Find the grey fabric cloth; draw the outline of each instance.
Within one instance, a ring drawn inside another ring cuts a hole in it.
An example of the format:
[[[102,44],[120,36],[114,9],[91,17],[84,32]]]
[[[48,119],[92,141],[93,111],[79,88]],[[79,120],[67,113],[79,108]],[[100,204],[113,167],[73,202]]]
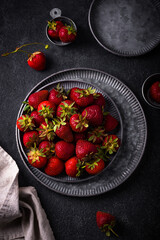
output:
[[[22,239],[29,240],[55,240],[54,236],[45,213],[42,207],[36,191],[34,187],[27,187],[19,188],[18,183],[18,176],[19,170],[15,162],[10,155],[8,155],[0,146],[0,240]]]

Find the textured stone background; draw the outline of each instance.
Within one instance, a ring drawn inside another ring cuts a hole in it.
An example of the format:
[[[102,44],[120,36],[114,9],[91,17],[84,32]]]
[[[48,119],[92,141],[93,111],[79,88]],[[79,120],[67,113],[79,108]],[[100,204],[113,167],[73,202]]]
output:
[[[88,22],[88,11],[92,0],[70,0],[66,1],[62,0],[30,0],[26,1],[14,0],[1,0],[0,5],[0,54],[7,51],[12,51],[18,46],[26,43],[38,41],[38,42],[49,43],[45,35],[46,21],[50,19],[49,12],[52,8],[57,7],[61,8],[63,15],[71,18],[76,22],[78,29],[78,37],[75,43],[63,48],[51,46],[50,50],[44,50],[40,47],[36,46],[26,48],[31,51],[42,50],[46,53],[47,59],[47,69],[42,72],[35,71],[28,66],[26,61],[28,57],[20,53],[11,55],[7,57],[0,57],[0,118],[0,144],[16,161],[20,170],[19,179],[20,186],[26,186],[31,185],[36,188],[41,201],[42,205],[45,210],[57,240],[90,240],[94,239],[99,240],[106,239],[105,235],[99,231],[96,225],[95,215],[97,210],[107,211],[113,214],[117,217],[118,223],[116,229],[120,236],[120,240],[155,240],[159,239],[160,231],[160,224],[159,220],[160,212],[160,147],[160,111],[153,109],[146,104],[142,98],[141,89],[143,82],[149,75],[160,71],[160,45],[149,53],[143,56],[132,58],[124,58],[116,56],[106,51],[100,47],[93,37],[89,29]],[[51,74],[61,70],[79,67],[85,67],[99,69],[117,77],[129,87],[135,94],[141,103],[147,118],[148,126],[148,141],[145,153],[139,166],[129,179],[119,187],[112,191],[99,196],[87,198],[77,198],[64,196],[51,191],[43,186],[33,178],[25,167],[21,160],[17,150],[15,138],[15,127],[17,114],[22,101],[31,88],[41,80]]]

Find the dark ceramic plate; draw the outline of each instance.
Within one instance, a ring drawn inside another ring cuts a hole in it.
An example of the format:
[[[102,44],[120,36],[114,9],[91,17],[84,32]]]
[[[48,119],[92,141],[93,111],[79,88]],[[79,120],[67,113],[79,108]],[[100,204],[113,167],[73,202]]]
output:
[[[143,97],[147,104],[148,104],[152,107],[158,109],[160,109],[160,103],[155,102],[150,96],[149,91],[149,90],[153,83],[157,82],[155,81],[160,81],[160,73],[156,73],[152,75],[147,78],[144,82],[142,86],[142,93]]]
[[[17,146],[22,159],[24,162],[27,168],[38,181],[48,188],[52,190],[62,194],[71,196],[84,197],[98,195],[109,191],[117,187],[125,181],[134,171],[138,165],[143,155],[145,149],[147,137],[147,126],[145,116],[142,108],[139,102],[136,97],[130,89],[123,83],[116,78],[106,73],[97,70],[89,69],[72,69],[59,72],[54,74],[46,78],[37,84],[31,91],[26,98],[29,96],[32,91],[37,91],[47,84],[58,80],[67,80],[74,79],[78,81],[83,81],[87,84],[93,84],[101,89],[111,97],[117,106],[122,118],[123,126],[123,143],[117,156],[107,168],[102,173],[95,177],[82,182],[73,183],[71,182],[61,182],[49,177],[49,176],[43,174],[35,168],[30,169],[20,148],[19,136],[19,132],[16,127],[16,136]],[[18,117],[22,110],[21,107]]]
[[[94,0],[90,7],[88,19],[90,28],[93,35],[99,44],[107,50],[115,54],[123,56],[136,56],[144,54],[151,50],[160,43],[160,1],[156,0],[143,0],[139,1],[135,0]]]
[[[110,112],[113,117],[114,117],[118,120],[119,124],[118,128],[114,132],[121,140],[121,146],[122,144],[122,139],[123,133],[122,120],[119,112],[118,109],[112,99],[104,92],[96,86],[86,83],[82,81],[70,80],[63,80],[61,81],[57,81],[51,82],[38,89],[38,91],[46,89],[50,91],[51,89],[56,88],[57,84],[59,83],[63,86],[66,91],[74,87],[84,88],[86,89],[90,87],[95,88],[97,93],[98,92],[102,93],[105,98],[107,107],[106,107],[105,111],[106,111]],[[79,178],[71,178],[64,173],[55,177],[49,177],[50,178],[58,181],[67,182],[76,182],[85,181],[94,177],[96,176],[87,175],[87,174]],[[24,157],[23,159],[26,163],[32,172],[33,173],[33,168],[28,162],[27,154],[27,150],[23,145],[23,140],[22,142],[23,137],[23,133],[18,130],[18,142],[20,149],[20,150]],[[120,150],[120,147],[116,154],[111,155],[111,156],[108,163],[106,167],[103,171],[105,171],[108,166],[110,165],[117,155]],[[25,106],[24,104],[23,104],[17,118],[18,118],[23,114],[23,110]],[[48,177],[46,174],[40,170],[36,169],[34,169],[34,171],[41,172],[41,173],[44,177]],[[30,92],[30,94],[34,92],[34,90]],[[27,101],[27,98],[25,98],[24,101]]]

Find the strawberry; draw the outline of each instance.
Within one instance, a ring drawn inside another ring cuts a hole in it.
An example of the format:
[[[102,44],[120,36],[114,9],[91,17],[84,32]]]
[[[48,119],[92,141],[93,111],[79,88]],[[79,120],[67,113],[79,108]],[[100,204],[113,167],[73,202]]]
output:
[[[102,142],[104,138],[107,134],[105,134],[105,129],[101,126],[99,126],[99,127],[91,129],[88,133],[87,135],[88,139],[88,141],[89,141],[95,144],[100,144]]]
[[[86,117],[86,118],[92,126],[98,126],[102,125],[103,119],[103,115],[101,107],[97,105],[91,105],[84,109],[83,113],[82,111],[82,116],[85,117]]]
[[[117,119],[116,119],[112,116],[109,114],[108,113],[105,117],[104,123],[104,127],[107,133],[108,132],[109,132],[113,130],[118,126],[118,122]]]
[[[68,122],[63,119],[57,118],[56,120],[55,118],[53,122],[54,126],[54,131],[58,137],[62,139],[67,142],[72,142],[73,140],[73,134],[70,126]]]
[[[39,115],[43,116],[45,118],[53,118],[54,114],[55,116],[56,107],[54,103],[50,103],[49,101],[45,101],[41,102],[38,106],[38,111]]]
[[[86,138],[86,133],[85,132],[79,133],[75,132],[74,135],[74,141],[77,142],[79,140],[85,140]]]
[[[78,106],[83,107],[87,107],[87,106],[92,104],[94,100],[93,95],[94,92],[95,94],[95,89],[92,89],[91,87],[87,89],[73,88],[71,90],[69,96],[72,101],[75,101]]]
[[[43,150],[39,150],[35,145],[34,147],[32,147],[30,151],[28,151],[30,152],[26,154],[28,155],[28,160],[30,164],[34,167],[38,168],[42,168],[46,165],[47,161],[47,159],[46,155],[41,151]]]
[[[105,232],[108,237],[110,236],[110,231],[116,236],[118,237],[118,235],[114,232],[113,227],[115,226],[116,220],[115,222],[115,217],[109,213],[104,212],[100,211],[97,211],[96,216],[96,220],[98,228],[103,232]]]
[[[90,163],[88,161],[86,164],[85,170],[91,175],[95,175],[102,171],[104,169],[105,165],[104,161],[102,161],[104,160],[99,158],[95,160]]]
[[[46,58],[44,54],[45,53],[43,53],[39,51],[32,53],[30,56],[27,61],[29,66],[34,69],[40,71],[45,69],[46,65]]]
[[[33,117],[34,123],[35,121],[36,126],[38,126],[43,122],[45,121],[44,117],[40,115],[39,114],[36,110],[32,112],[31,112],[30,116]]]
[[[52,20],[51,23],[49,20],[48,23],[48,31],[47,29],[48,35],[52,38],[57,40],[58,38],[59,40],[59,33],[60,29],[65,25],[60,21],[56,21]]]
[[[47,175],[54,176],[58,175],[63,172],[64,168],[64,164],[62,160],[61,160],[57,157],[51,157],[48,161],[48,163],[46,167],[45,168],[45,172]]]
[[[35,142],[37,145],[39,141],[39,135],[37,131],[30,131],[25,133],[24,132],[23,139],[23,143],[25,147],[29,148],[33,146]]]
[[[71,26],[68,25],[64,26],[59,30],[59,37],[61,41],[65,43],[72,42],[75,40],[77,33],[74,27],[75,26]]]
[[[31,106],[33,107],[31,108],[37,109],[39,104],[43,101],[47,100],[49,94],[48,90],[42,90],[38,92],[36,92],[34,93],[29,96],[28,101],[28,105]]]
[[[40,151],[42,148],[42,152],[45,153],[46,156],[49,157],[55,152],[55,146],[53,142],[46,141],[42,141],[39,145],[38,147]]]
[[[33,129],[35,126],[34,122],[33,117],[30,117],[30,116],[26,114],[27,115],[21,115],[18,119],[16,123],[17,125],[17,127],[19,130],[24,132],[30,129],[30,130],[34,130]]]
[[[67,175],[71,177],[76,177],[76,176],[78,172],[78,168],[77,166],[78,162],[78,158],[75,156],[71,158],[65,162],[65,170]]]
[[[92,154],[97,153],[97,147],[92,143],[88,141],[84,140],[78,140],[76,144],[76,157],[77,155],[78,159],[83,160],[83,158],[90,156],[88,155],[94,155]]]
[[[71,127],[74,132],[78,132],[80,133],[86,131],[87,128],[89,127],[88,122],[84,116],[83,118],[81,114],[73,114],[71,117],[69,122]]]
[[[104,107],[106,103],[105,104],[105,99],[103,95],[100,93],[95,93],[93,94],[94,100],[93,104],[95,105],[99,105],[100,107]]]
[[[75,149],[74,144],[65,142],[66,141],[60,141],[56,143],[55,146],[55,150],[57,157],[64,161],[67,160],[73,156],[74,154]]]
[[[105,138],[102,144],[102,146],[103,144],[102,149],[105,149],[106,153],[113,154],[115,152],[117,152],[120,146],[120,140],[117,136],[112,134],[113,135],[109,135],[106,137]]]
[[[52,141],[55,137],[54,129],[53,129],[54,127],[52,122],[50,121],[47,120],[49,119],[45,119],[45,122],[42,123],[37,130],[39,131],[39,137],[41,140],[45,140]]]
[[[77,108],[74,102],[70,100],[66,100],[62,102],[61,102],[57,108],[57,112],[56,113],[57,117],[62,117],[60,118],[66,117],[68,119],[74,114],[76,113],[78,109]]]
[[[160,103],[160,81],[155,81],[157,82],[153,83],[149,90],[149,93],[152,99],[158,103]]]
[[[48,98],[49,102],[50,102],[56,105],[56,106],[60,104],[63,100],[67,99],[67,96],[65,95],[63,87],[60,87],[60,84],[58,84],[56,89],[52,89],[50,92],[49,96],[49,100]]]

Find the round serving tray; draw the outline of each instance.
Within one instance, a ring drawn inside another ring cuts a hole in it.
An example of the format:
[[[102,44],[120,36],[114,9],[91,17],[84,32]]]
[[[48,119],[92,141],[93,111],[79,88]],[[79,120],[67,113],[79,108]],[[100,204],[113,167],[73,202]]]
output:
[[[118,186],[126,180],[133,172],[136,168],[142,157],[145,148],[147,136],[147,126],[145,116],[140,104],[136,97],[128,87],[116,78],[106,73],[91,69],[72,69],[59,72],[48,77],[43,80],[33,88],[26,98],[33,92],[37,91],[47,84],[60,80],[69,80],[73,79],[78,81],[82,81],[93,84],[108,94],[113,100],[116,104],[121,115],[124,129],[123,130],[123,143],[117,156],[112,163],[107,167],[105,171],[91,179],[82,182],[72,183],[66,182],[68,183],[60,182],[47,177],[41,176],[41,172],[36,172],[35,167],[33,170],[34,177],[38,180],[41,178],[41,183],[52,190],[65,195],[82,197],[98,195],[106,192]],[[17,146],[19,150],[21,157],[24,158],[23,153],[20,149],[20,144],[18,138],[18,131],[16,127],[16,132]]]
[[[90,6],[88,18],[90,29],[94,37],[101,46],[107,50],[115,54],[122,56],[136,56],[144,54],[150,51],[160,43],[160,1],[156,0],[145,0],[140,1],[134,0],[94,0]]]
[[[44,86],[37,90],[39,91],[42,90],[46,90],[50,91],[54,88],[56,88],[57,84],[61,84],[64,88],[66,92],[70,89],[74,87],[83,88],[87,89],[87,88],[91,87],[97,91],[95,92],[99,92],[102,93],[105,98],[106,102],[106,106],[105,111],[110,112],[110,114],[118,120],[119,124],[114,133],[115,134],[119,137],[121,141],[121,146],[122,144],[123,130],[122,124],[122,120],[118,109],[112,99],[107,94],[97,87],[92,84],[88,84],[88,83],[82,81],[72,80],[59,80],[57,81],[49,82],[49,83],[42,85]],[[55,177],[51,177],[46,175],[43,171],[34,168],[34,174],[38,175],[40,174],[41,175],[39,179],[40,182],[42,177],[49,178],[52,180],[55,180],[65,182],[80,182],[85,181],[94,177],[96,177],[86,174],[79,178],[73,178],[68,176],[64,173],[61,174]],[[21,151],[25,157],[23,159],[25,162],[28,168],[30,169],[31,173],[33,173],[33,167],[29,164],[27,154],[27,149],[24,147],[23,142],[23,134],[22,132],[18,130],[18,135],[17,135],[20,148]],[[115,154],[111,155],[106,167],[105,167],[103,171],[105,171],[107,167],[111,164],[116,157],[120,150],[120,147],[119,149]],[[22,104],[17,119],[22,115],[24,110],[25,104]],[[29,99],[25,98],[24,100],[25,102]],[[31,95],[34,91],[34,90],[30,92]]]

